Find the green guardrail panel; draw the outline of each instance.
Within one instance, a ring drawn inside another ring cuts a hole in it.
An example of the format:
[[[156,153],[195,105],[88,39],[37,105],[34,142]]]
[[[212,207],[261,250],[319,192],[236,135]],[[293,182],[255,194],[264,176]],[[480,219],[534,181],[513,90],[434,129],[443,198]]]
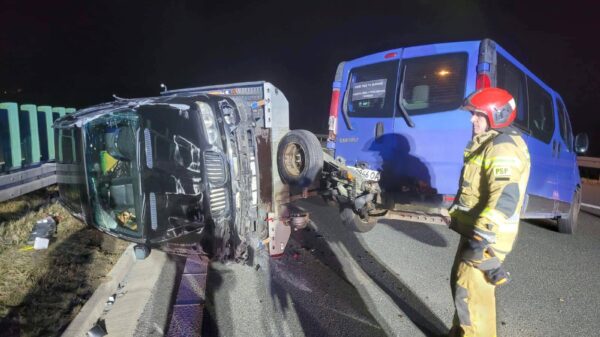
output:
[[[58,142],[56,146],[57,156],[57,162],[67,162],[75,160],[76,156],[75,141],[73,135],[72,129],[70,130],[55,130],[55,132]],[[70,114],[75,112],[77,110],[74,108],[64,108],[65,114]],[[63,153],[65,150],[70,152],[70,154]],[[70,149],[68,148],[70,144]]]
[[[38,126],[40,142],[41,161],[50,161],[55,159],[54,129],[52,127],[53,123],[52,108],[51,106],[37,106],[38,116]]]
[[[65,109],[64,107],[54,107],[52,108],[53,122],[57,119],[65,115],[66,114]]]
[[[23,165],[34,165],[39,163],[41,159],[40,146],[37,111],[37,106],[32,104],[21,104],[19,113],[20,121],[21,147],[23,158]]]
[[[62,143],[59,134],[58,130],[54,129],[55,145],[55,150],[56,158],[62,158],[62,149],[61,145]],[[59,118],[64,116],[65,114],[66,116],[66,109],[63,107],[53,107],[52,110],[53,123]]]
[[[6,171],[17,169],[21,167],[22,158],[21,153],[21,141],[19,123],[18,107],[17,103],[8,102],[4,103],[0,103],[0,144],[2,155],[1,162],[3,162],[2,169]]]

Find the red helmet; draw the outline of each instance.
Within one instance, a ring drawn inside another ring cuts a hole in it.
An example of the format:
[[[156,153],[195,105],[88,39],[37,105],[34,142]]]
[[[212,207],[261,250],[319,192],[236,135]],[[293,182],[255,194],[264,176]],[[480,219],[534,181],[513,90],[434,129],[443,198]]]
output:
[[[466,98],[462,108],[472,112],[479,112],[485,114],[487,117],[490,128],[495,129],[507,127],[513,122],[516,117],[516,104],[514,98],[508,91],[498,88],[484,88],[473,93]]]

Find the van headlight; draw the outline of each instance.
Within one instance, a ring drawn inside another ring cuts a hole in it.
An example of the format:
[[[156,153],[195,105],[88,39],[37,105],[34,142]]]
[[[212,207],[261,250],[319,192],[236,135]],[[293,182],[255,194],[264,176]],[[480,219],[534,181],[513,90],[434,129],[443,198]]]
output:
[[[205,102],[197,102],[197,104],[201,113],[201,116],[205,131],[206,131],[206,135],[208,142],[212,145],[220,145],[216,142],[219,137],[219,132],[216,123],[213,110],[210,105]]]

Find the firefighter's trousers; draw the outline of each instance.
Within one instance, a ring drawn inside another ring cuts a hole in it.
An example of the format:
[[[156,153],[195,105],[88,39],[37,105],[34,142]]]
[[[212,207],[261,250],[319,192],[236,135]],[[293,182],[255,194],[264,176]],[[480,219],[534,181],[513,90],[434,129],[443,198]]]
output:
[[[464,260],[462,255],[464,254],[467,243],[467,239],[462,237],[460,241],[458,249],[452,270],[451,281],[452,292],[456,310],[454,315],[453,324],[450,337],[456,337],[460,336],[471,337],[496,337],[496,313],[495,286],[487,282],[483,272]]]

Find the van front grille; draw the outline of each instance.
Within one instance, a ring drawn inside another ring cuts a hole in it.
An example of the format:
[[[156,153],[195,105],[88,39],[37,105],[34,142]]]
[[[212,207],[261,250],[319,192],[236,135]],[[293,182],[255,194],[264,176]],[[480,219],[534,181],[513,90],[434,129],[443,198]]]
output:
[[[213,217],[221,215],[225,210],[227,205],[227,193],[225,188],[212,188],[210,191],[210,203],[211,213]]]
[[[216,186],[222,186],[226,181],[226,173],[224,160],[220,154],[215,152],[210,151],[206,151],[204,154],[205,169],[207,178],[211,185]]]

